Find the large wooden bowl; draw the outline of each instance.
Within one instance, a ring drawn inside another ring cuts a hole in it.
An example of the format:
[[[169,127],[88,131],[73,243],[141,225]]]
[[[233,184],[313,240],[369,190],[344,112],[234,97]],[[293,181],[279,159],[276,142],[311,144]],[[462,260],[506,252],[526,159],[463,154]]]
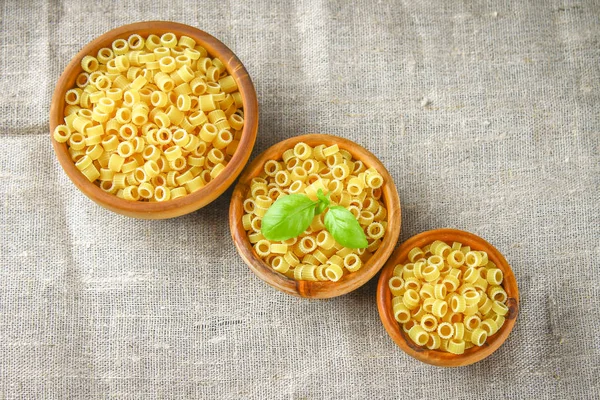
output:
[[[161,21],[152,21],[126,25],[107,32],[83,47],[79,53],[70,61],[58,81],[52,99],[50,113],[50,134],[53,147],[59,162],[70,179],[84,194],[98,204],[114,212],[132,217],[148,219],[160,219],[176,217],[195,211],[213,201],[231,185],[247,163],[256,139],[258,124],[258,104],[255,89],[247,72],[241,62],[229,48],[212,36],[198,29],[180,23]],[[163,202],[144,202],[128,201],[106,192],[87,180],[75,166],[68,153],[66,144],[57,142],[53,139],[52,134],[56,126],[63,123],[64,97],[67,90],[75,86],[75,79],[82,70],[80,64],[84,55],[95,55],[101,47],[110,47],[114,40],[120,38],[126,39],[135,32],[143,37],[153,34],[161,35],[170,31],[178,36],[185,35],[190,37],[207,49],[209,55],[219,58],[225,65],[229,74],[233,76],[242,95],[245,121],[242,137],[238,148],[222,173],[200,190],[179,198]]]
[[[485,240],[471,233],[453,229],[436,229],[419,234],[409,239],[400,246],[389,259],[381,273],[378,284],[377,295],[377,301],[379,314],[385,328],[393,340],[404,352],[421,361],[430,364],[443,367],[456,367],[469,365],[488,357],[502,345],[509,335],[513,328],[518,314],[519,304],[519,294],[516,280],[509,264],[499,251]],[[437,350],[432,350],[416,345],[401,328],[399,324],[394,317],[392,309],[392,296],[388,284],[389,280],[393,275],[394,268],[397,264],[406,262],[410,250],[416,246],[422,247],[436,240],[440,240],[450,244],[455,241],[470,246],[473,250],[486,251],[490,260],[494,262],[502,271],[504,275],[503,286],[508,296],[507,305],[509,309],[505,322],[498,332],[490,337],[482,347],[475,346],[466,350],[464,354],[458,355]]]
[[[242,258],[252,271],[260,278],[272,286],[288,294],[308,298],[329,298],[345,294],[361,286],[371,279],[382,267],[394,248],[399,237],[401,225],[401,213],[399,197],[392,178],[381,162],[371,153],[359,145],[349,140],[338,137],[322,134],[308,134],[283,141],[271,147],[259,156],[246,168],[234,190],[230,206],[229,221],[233,240]],[[313,147],[322,144],[328,146],[336,144],[342,149],[349,151],[355,160],[360,160],[368,167],[373,167],[379,171],[384,179],[383,192],[383,199],[387,212],[387,230],[380,247],[364,266],[356,272],[344,275],[338,282],[324,282],[298,281],[289,278],[275,271],[257,256],[252,247],[242,224],[243,208],[243,202],[247,197],[252,179],[260,174],[266,161],[273,159],[280,159],[284,151],[294,147],[298,142],[303,142]]]

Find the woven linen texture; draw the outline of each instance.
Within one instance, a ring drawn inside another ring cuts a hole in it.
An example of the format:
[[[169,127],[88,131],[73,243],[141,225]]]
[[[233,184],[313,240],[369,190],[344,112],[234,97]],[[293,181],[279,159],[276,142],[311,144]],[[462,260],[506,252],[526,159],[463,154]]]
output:
[[[415,399],[577,399],[598,397],[600,365],[600,279],[599,275],[600,240],[600,3],[596,1],[269,1],[29,1],[5,0],[0,9],[0,399],[189,399],[193,398],[320,399],[410,398]],[[375,302],[376,279],[349,295],[325,301],[299,300],[276,291],[255,277],[240,259],[230,238],[227,220],[231,190],[201,211],[167,221],[140,221],[116,215],[92,203],[69,181],[55,158],[49,140],[48,114],[51,95],[63,68],[81,47],[107,30],[132,22],[157,19],[179,21],[209,32],[227,44],[244,63],[256,87],[260,105],[260,127],[253,157],[274,143],[301,133],[324,132],[352,139],[377,155],[393,175],[402,201],[402,241],[429,228],[450,227],[471,231],[495,245],[512,264],[521,292],[521,310],[515,329],[503,346],[488,359],[466,368],[444,369],[422,364],[403,353],[390,339],[381,325]]]

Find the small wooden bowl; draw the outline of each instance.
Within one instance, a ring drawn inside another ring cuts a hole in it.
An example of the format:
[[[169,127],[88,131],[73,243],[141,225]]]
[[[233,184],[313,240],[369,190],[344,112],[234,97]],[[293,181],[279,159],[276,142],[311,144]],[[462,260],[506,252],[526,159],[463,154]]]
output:
[[[469,365],[488,357],[502,345],[509,335],[513,328],[517,317],[519,305],[519,294],[517,284],[513,273],[507,261],[498,250],[482,238],[470,233],[453,229],[436,229],[419,234],[407,240],[395,251],[386,264],[379,278],[377,293],[377,301],[379,314],[385,328],[393,340],[404,352],[421,361],[429,364],[444,367],[456,367]],[[394,267],[398,264],[406,261],[410,250],[415,247],[422,247],[436,240],[440,240],[450,244],[455,241],[467,245],[476,250],[486,251],[490,260],[494,262],[504,275],[503,286],[508,296],[507,304],[509,311],[504,324],[497,333],[489,338],[483,346],[469,348],[461,355],[435,350],[430,350],[415,344],[402,329],[394,317],[392,309],[392,296],[388,284],[389,280],[393,275]]]
[[[50,111],[50,134],[53,147],[59,161],[67,175],[82,192],[96,203],[114,212],[136,218],[153,219],[162,219],[176,217],[195,211],[213,201],[231,185],[247,163],[255,142],[258,126],[258,104],[255,89],[247,72],[241,62],[229,48],[212,36],[198,29],[179,23],[163,21],[151,21],[125,25],[107,32],[86,45],[68,64],[57,83],[52,99]],[[163,202],[150,202],[128,201],[106,192],[87,180],[83,174],[76,168],[68,153],[66,144],[57,142],[53,139],[52,134],[56,126],[63,123],[64,99],[66,91],[75,86],[75,79],[82,70],[80,62],[85,55],[96,55],[100,48],[111,47],[111,43],[118,38],[126,39],[132,34],[136,33],[144,37],[153,34],[161,35],[170,31],[178,36],[185,35],[190,37],[205,48],[212,57],[218,57],[225,65],[229,73],[236,81],[243,99],[244,117],[245,121],[241,140],[238,149],[220,175],[200,190],[176,199]]]
[[[342,295],[356,289],[366,283],[380,270],[392,251],[399,237],[401,225],[401,213],[399,197],[392,178],[381,162],[371,153],[359,145],[347,139],[323,134],[307,134],[282,141],[271,147],[259,156],[246,168],[234,190],[230,206],[229,221],[233,240],[242,258],[253,272],[260,278],[280,291],[296,296],[308,298],[329,298]],[[252,247],[242,224],[243,208],[243,203],[249,191],[251,180],[262,172],[265,162],[272,159],[280,159],[284,151],[294,147],[298,142],[303,142],[313,147],[322,144],[328,146],[336,144],[342,149],[349,151],[355,160],[360,160],[368,167],[374,167],[380,172],[384,180],[383,191],[383,198],[387,211],[387,230],[380,247],[367,263],[356,272],[344,275],[338,282],[324,282],[298,281],[289,278],[275,271],[257,256]]]

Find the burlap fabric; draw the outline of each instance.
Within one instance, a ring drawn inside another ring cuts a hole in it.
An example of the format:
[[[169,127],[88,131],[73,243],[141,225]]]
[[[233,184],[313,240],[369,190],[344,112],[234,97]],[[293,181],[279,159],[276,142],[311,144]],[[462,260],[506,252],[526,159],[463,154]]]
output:
[[[421,399],[505,399],[598,398],[600,365],[600,280],[599,276],[600,202],[600,2],[592,0],[572,1],[255,1],[186,2],[182,1],[4,1],[0,12],[0,399],[183,399],[202,398],[311,399],[388,398]],[[82,195],[62,172],[50,146],[48,128],[49,100],[62,69],[82,46],[105,31],[127,23],[155,19],[174,20],[206,30],[226,43],[243,61],[255,83],[260,103],[260,127],[254,155],[280,140],[308,132],[325,132],[353,139],[375,153],[389,169],[398,187],[403,207],[402,239],[432,228],[453,227],[479,234],[497,247],[511,263],[521,291],[521,314],[507,343],[485,361],[458,370],[427,366],[407,356],[390,340],[380,322],[375,303],[376,279],[350,295],[326,301],[309,301],[286,296],[258,280],[243,263],[231,242],[227,220],[231,189],[208,207],[185,217],[164,221],[137,221],[105,211]]]

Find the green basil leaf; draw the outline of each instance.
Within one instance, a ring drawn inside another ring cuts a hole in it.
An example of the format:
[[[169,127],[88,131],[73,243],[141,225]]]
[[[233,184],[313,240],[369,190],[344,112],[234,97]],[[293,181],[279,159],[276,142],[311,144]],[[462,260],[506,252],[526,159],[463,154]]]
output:
[[[311,223],[315,215],[315,209],[318,203],[301,194],[293,194],[280,197],[269,207],[262,220],[261,227],[261,232],[266,239],[274,241],[281,241],[296,237],[306,230]]]
[[[325,215],[324,222],[325,226],[339,244],[349,248],[366,248],[368,244],[366,237],[362,228],[352,213],[342,206],[334,206],[329,208],[328,212]]]
[[[318,200],[319,198],[319,203],[317,206],[315,214],[317,215],[320,214],[329,206],[330,202],[328,198],[329,194],[329,192],[327,195],[323,194],[323,193],[322,189],[318,189],[317,194]]]

